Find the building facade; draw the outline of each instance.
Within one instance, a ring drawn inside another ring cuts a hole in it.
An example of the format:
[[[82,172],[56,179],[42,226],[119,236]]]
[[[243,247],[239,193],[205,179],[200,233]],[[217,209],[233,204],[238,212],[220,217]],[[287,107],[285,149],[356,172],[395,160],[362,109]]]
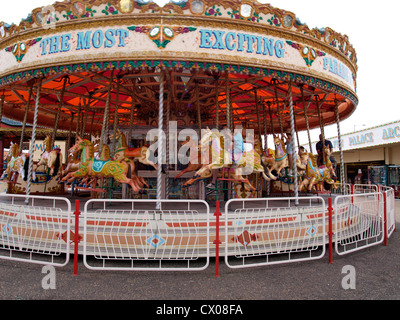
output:
[[[341,139],[343,154],[343,159],[345,174],[348,183],[361,183],[376,182],[379,168],[375,168],[375,171],[367,170],[372,167],[381,167],[381,171],[380,175],[386,174],[386,181],[379,182],[383,184],[398,184],[400,169],[400,120],[394,122],[352,133],[343,135]],[[339,164],[341,159],[338,136],[334,138],[326,138],[332,142],[334,149],[334,155]],[[391,179],[387,178],[391,175]],[[378,180],[384,178],[380,177]]]

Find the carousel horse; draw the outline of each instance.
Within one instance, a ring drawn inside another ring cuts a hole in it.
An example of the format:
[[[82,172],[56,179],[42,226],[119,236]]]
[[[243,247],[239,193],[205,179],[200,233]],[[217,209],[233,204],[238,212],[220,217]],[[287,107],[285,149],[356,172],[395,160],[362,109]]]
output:
[[[150,151],[147,146],[139,148],[129,148],[127,144],[125,135],[118,129],[114,137],[112,134],[109,139],[116,139],[117,143],[116,150],[112,158],[113,160],[124,161],[122,160],[129,162],[131,167],[131,178],[137,181],[143,187],[149,188],[150,187],[143,178],[137,175],[135,161],[136,160],[143,164],[153,166],[157,171],[158,167],[153,161],[149,160],[150,155]]]
[[[37,171],[39,167],[44,166],[46,167],[44,168],[49,168],[50,170],[49,174],[52,176],[56,176],[60,167],[61,167],[62,161],[62,155],[61,150],[57,148],[52,150],[52,139],[51,135],[47,135],[43,143],[45,147],[45,151],[42,154],[39,161],[36,165],[36,169],[33,171]]]
[[[100,149],[100,145],[99,141],[96,141],[94,144],[94,152],[97,153],[97,157],[95,157],[99,160],[106,161],[111,159],[110,151],[110,147],[106,144],[103,144],[101,152],[99,149]]]
[[[78,152],[75,153],[68,156],[67,165],[63,173],[64,175],[70,172],[76,171],[79,169],[80,165],[80,157]],[[94,143],[94,150],[95,154],[98,153],[98,157],[97,155],[98,160],[106,161],[110,159],[111,158],[110,154],[110,150],[109,146],[104,144],[102,148],[102,152],[99,153],[99,142],[97,139]]]
[[[111,159],[109,146],[105,144],[102,146],[102,150],[103,151],[99,152],[100,146],[100,140],[96,140],[94,143],[94,148],[95,158],[96,160],[107,161]],[[95,177],[87,176],[87,177],[81,180],[79,184],[80,185],[87,185],[87,186],[91,185],[96,186],[99,178]],[[80,161],[79,159],[78,166],[78,170],[80,165]],[[77,153],[72,156],[76,157]]]
[[[64,182],[67,181],[71,184],[75,178],[81,178],[92,177],[103,178],[114,178],[117,182],[130,185],[134,192],[140,193],[141,189],[137,182],[127,177],[129,169],[129,164],[123,159],[120,161],[112,160],[104,161],[94,159],[94,146],[89,140],[85,140],[78,137],[77,138],[76,144],[70,148],[69,153],[75,153],[82,150],[81,157],[81,165],[78,171],[69,173],[60,181]]]
[[[72,172],[79,170],[80,164],[80,160],[78,152],[73,154],[70,154],[68,157],[67,163],[65,169],[63,169],[61,175],[64,176],[69,173]]]
[[[269,158],[270,159],[264,158],[264,161],[267,160],[264,164],[266,167],[268,176],[273,180],[277,180],[278,177],[274,176],[272,173],[273,169],[277,171],[278,175],[281,175],[281,170],[287,167],[289,167],[289,160],[284,141],[277,136],[274,135],[274,139],[275,149],[274,157],[273,159]]]
[[[330,148],[331,147],[327,146],[323,149],[323,157],[324,165],[319,167],[322,168],[326,168],[330,171],[331,175],[332,178],[337,176],[333,165],[330,159],[332,153]]]
[[[184,169],[177,175],[176,175],[174,179],[178,179],[179,178],[184,174],[188,172],[193,172],[198,170],[202,167],[201,160],[200,162],[201,156],[200,149],[197,143],[189,137],[183,144],[184,145],[189,148],[190,153],[189,156],[189,162],[188,166]]]
[[[150,155],[150,151],[146,145],[140,148],[129,148],[127,144],[125,135],[118,129],[114,137],[112,134],[109,138],[117,140],[117,144],[115,153],[113,156],[113,160],[122,160],[126,158],[139,161],[141,163],[152,166],[157,170],[158,166],[153,162],[149,159]]]
[[[305,148],[301,146],[299,149],[298,156],[296,164],[297,164],[298,175],[300,176],[304,175],[307,166],[308,158],[308,152]]]
[[[0,180],[4,180],[7,176],[9,181],[12,181],[16,173],[20,174],[25,181],[27,177],[27,166],[24,164],[28,164],[26,160],[30,157],[29,156],[25,154],[19,156],[19,146],[20,145],[11,143],[11,146],[9,152],[8,152],[6,157],[7,161],[7,167],[5,171],[3,173],[0,179]]]
[[[303,179],[299,186],[299,191],[308,186],[308,191],[311,192],[315,184],[324,183],[324,188],[328,190],[332,187],[336,188],[335,183],[331,176],[330,168],[317,168],[317,162],[315,157],[312,153],[308,153],[307,159],[307,163]],[[305,154],[302,155],[305,157]]]
[[[264,173],[264,169],[261,163],[261,156],[253,150],[243,153],[236,163],[232,164],[232,154],[223,148],[221,142],[222,134],[217,131],[207,128],[204,133],[200,142],[202,162],[202,167],[195,173],[194,177],[184,184],[186,186],[192,185],[195,181],[208,178],[212,176],[212,171],[217,169],[226,168],[230,168],[233,164],[233,172],[230,172],[230,179],[240,181],[254,191],[256,190],[249,180],[242,176],[249,165],[251,165],[251,173],[262,173],[265,180],[269,180]]]

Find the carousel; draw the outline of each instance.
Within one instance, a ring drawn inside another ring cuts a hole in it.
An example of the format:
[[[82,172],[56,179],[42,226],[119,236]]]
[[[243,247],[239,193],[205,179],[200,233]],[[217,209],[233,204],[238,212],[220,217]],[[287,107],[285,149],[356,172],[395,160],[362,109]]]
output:
[[[323,29],[311,29],[291,12],[253,1],[197,0],[172,0],[162,7],[149,0],[65,0],[35,10],[17,26],[0,21],[0,117],[21,121],[22,127],[18,134],[7,140],[3,134],[3,147],[9,150],[0,189],[11,194],[99,198],[128,199],[175,199],[228,200],[234,198],[261,198],[285,191],[295,195],[335,188],[338,181],[344,180],[344,170],[337,175],[330,160],[329,148],[322,153],[323,167],[318,168],[309,133],[311,129],[320,128],[323,138],[325,126],[336,124],[340,135],[339,123],[352,115],[358,103],[356,92],[357,55],[348,38],[327,27]],[[252,131],[252,147],[235,160],[225,149],[227,138],[221,134],[222,129],[233,131],[239,127]],[[307,148],[299,148],[298,134],[301,130],[308,133],[309,143]],[[186,164],[180,161],[179,151],[183,148],[192,151]],[[218,156],[203,159],[213,149]],[[249,174],[243,173],[249,162],[252,166]],[[37,132],[51,130],[39,139]],[[24,143],[30,147],[27,151],[21,147]],[[215,174],[217,183],[210,187]],[[285,141],[289,134],[293,137],[290,142]]]

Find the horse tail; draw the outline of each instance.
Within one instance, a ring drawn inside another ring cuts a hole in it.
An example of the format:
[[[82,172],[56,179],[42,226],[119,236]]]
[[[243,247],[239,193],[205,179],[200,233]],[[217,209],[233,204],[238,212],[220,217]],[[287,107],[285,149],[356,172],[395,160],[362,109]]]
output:
[[[332,189],[332,185],[325,181],[324,181],[323,185],[325,190],[327,191],[331,191]]]
[[[52,176],[54,177],[55,176],[58,174],[58,170],[60,169],[61,161],[60,153],[57,153],[56,159],[54,165],[54,171]]]
[[[25,159],[23,167],[24,171],[24,179],[22,180],[27,181],[28,177],[29,163],[30,156],[27,156]]]

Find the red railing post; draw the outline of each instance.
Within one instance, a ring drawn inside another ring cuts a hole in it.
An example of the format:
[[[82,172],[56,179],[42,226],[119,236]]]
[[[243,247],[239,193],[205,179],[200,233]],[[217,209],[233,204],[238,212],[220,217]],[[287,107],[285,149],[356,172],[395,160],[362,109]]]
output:
[[[219,234],[220,224],[220,218],[221,214],[220,209],[220,201],[216,201],[216,211],[214,215],[216,218],[216,238],[213,243],[214,244],[216,245],[216,251],[215,249],[216,254],[215,261],[215,277],[219,277],[219,246],[222,242],[221,243]]]
[[[329,228],[328,232],[329,240],[329,263],[333,263],[333,220],[333,211],[332,200],[331,196],[328,200],[328,206],[329,224]]]
[[[384,245],[387,246],[388,242],[387,224],[387,196],[386,192],[383,192],[384,212]]]
[[[351,184],[351,196],[352,194],[351,199],[351,203],[354,203],[354,196],[353,198],[354,192],[354,186],[355,185]]]
[[[74,245],[74,276],[78,275],[78,248],[80,240],[79,233],[79,222],[80,210],[79,212],[80,201],[78,200],[76,200],[75,205],[75,213],[74,211],[75,219],[75,228],[74,241],[73,239]]]

